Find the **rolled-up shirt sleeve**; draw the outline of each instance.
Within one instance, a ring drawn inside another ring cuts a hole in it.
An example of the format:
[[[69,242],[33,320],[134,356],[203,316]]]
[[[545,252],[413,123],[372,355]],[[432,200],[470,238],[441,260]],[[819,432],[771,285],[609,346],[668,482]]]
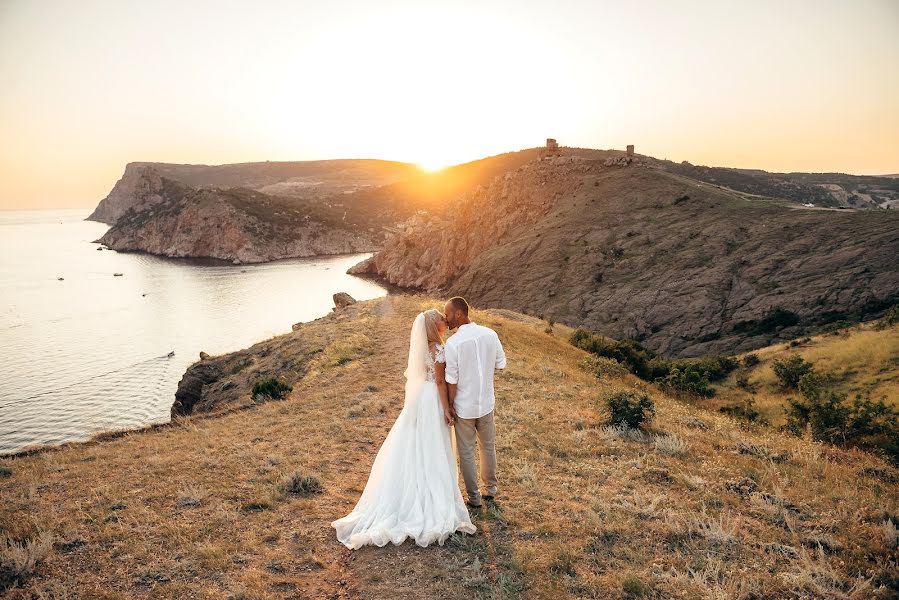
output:
[[[459,371],[458,360],[458,351],[454,344],[447,344],[445,348],[446,367],[445,368],[445,382],[452,384],[457,384]]]
[[[496,351],[495,369],[504,369],[506,366],[506,356],[504,350],[498,336],[499,335],[495,336]]]

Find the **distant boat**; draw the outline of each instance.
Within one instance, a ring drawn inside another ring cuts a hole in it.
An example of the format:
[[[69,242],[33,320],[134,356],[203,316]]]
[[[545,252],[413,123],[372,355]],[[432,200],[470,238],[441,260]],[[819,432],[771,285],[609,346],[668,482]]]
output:
[[[175,356],[175,351],[170,351],[167,356],[168,357],[170,358]]]
[[[58,281],[64,281],[64,278],[62,277],[58,277]]]
[[[123,273],[114,273],[113,275],[116,277],[124,276],[123,275]]]

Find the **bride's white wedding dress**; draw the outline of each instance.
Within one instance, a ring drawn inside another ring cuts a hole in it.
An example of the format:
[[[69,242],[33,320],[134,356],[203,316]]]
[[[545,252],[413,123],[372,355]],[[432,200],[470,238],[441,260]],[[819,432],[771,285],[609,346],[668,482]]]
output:
[[[434,376],[434,361],[445,362],[443,348],[437,345],[435,357],[429,353],[423,314],[419,314],[412,327],[404,406],[376,456],[365,488],[353,511],[332,523],[340,542],[353,550],[369,544],[381,547],[390,542],[398,545],[410,537],[421,547],[437,541],[441,546],[447,537],[456,531],[475,533],[476,528],[472,523],[458,486],[458,475],[450,427],[445,424]]]

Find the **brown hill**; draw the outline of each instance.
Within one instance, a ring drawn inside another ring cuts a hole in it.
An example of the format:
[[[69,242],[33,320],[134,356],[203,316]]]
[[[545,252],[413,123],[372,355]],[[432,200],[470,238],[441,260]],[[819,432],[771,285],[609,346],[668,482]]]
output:
[[[402,598],[870,598],[896,597],[896,528],[899,492],[896,470],[878,458],[764,430],[743,428],[737,421],[683,404],[629,375],[598,378],[577,366],[587,355],[566,342],[564,332],[544,333],[545,325],[507,312],[477,311],[473,318],[496,329],[505,345],[509,366],[496,377],[500,493],[494,506],[472,516],[479,531],[473,536],[453,536],[445,545],[420,548],[411,544],[348,551],[335,538],[329,522],[347,513],[359,497],[378,447],[401,409],[409,323],[418,311],[440,305],[436,299],[393,296],[354,305],[242,352],[239,378],[228,373],[242,404],[252,407],[213,418],[193,416],[151,430],[0,460],[0,531],[27,550],[8,547],[0,559],[0,593],[9,598]],[[648,432],[605,426],[604,397],[627,390],[650,393],[658,412]],[[249,387],[255,379],[288,377],[294,388],[284,400],[252,404]],[[293,475],[316,477],[321,492],[298,496],[281,486]]]
[[[403,226],[404,233],[388,240],[383,251],[350,272],[374,274],[402,287],[465,295],[478,305],[505,307],[600,331],[615,338],[634,338],[668,356],[691,356],[747,350],[795,337],[832,320],[874,317],[899,297],[899,271],[894,266],[899,247],[899,215],[890,211],[804,210],[788,202],[752,197],[671,173],[647,158],[608,160],[600,154],[571,150],[555,157],[530,161],[447,204],[443,214],[417,215]]]

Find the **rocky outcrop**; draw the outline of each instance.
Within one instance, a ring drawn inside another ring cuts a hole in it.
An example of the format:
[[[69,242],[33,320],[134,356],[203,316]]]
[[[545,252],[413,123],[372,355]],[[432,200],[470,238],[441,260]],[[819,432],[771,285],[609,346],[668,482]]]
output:
[[[317,198],[385,185],[406,179],[419,174],[419,169],[412,164],[370,159],[341,159],[341,160],[243,163],[220,165],[193,165],[140,162],[129,163],[120,179],[87,219],[112,225],[131,208],[140,210],[146,199],[144,174],[148,168],[166,178],[192,187],[245,188],[273,195],[301,198]]]
[[[276,197],[245,189],[195,188],[161,176],[155,168],[146,166],[137,170],[131,183],[134,196],[133,203],[98,242],[118,251],[141,251],[168,257],[208,257],[240,263],[256,263],[285,258],[347,253],[366,252],[377,248],[380,241],[371,231],[349,228],[327,215],[317,215],[314,208],[298,206],[290,199]]]
[[[220,365],[205,360],[191,366],[185,373],[180,381],[175,394],[175,401],[171,409],[171,418],[192,414],[196,406],[202,402],[204,388],[208,385],[214,384],[224,376],[224,372]]]
[[[356,300],[349,294],[345,292],[338,292],[333,295],[333,300],[335,305],[335,309],[341,309],[356,303]]]
[[[746,350],[798,336],[832,320],[874,317],[890,302],[899,301],[899,274],[894,263],[899,249],[899,215],[886,211],[803,210],[771,199],[752,199],[661,170],[650,160],[635,164],[605,158],[557,164],[549,160],[532,162],[465,195],[447,207],[446,216],[417,215],[403,224],[401,233],[387,241],[383,250],[349,271],[375,275],[395,285],[444,295],[461,293],[476,305],[500,307],[548,317],[573,326],[586,326],[616,338],[632,338],[667,356],[693,356]]]

